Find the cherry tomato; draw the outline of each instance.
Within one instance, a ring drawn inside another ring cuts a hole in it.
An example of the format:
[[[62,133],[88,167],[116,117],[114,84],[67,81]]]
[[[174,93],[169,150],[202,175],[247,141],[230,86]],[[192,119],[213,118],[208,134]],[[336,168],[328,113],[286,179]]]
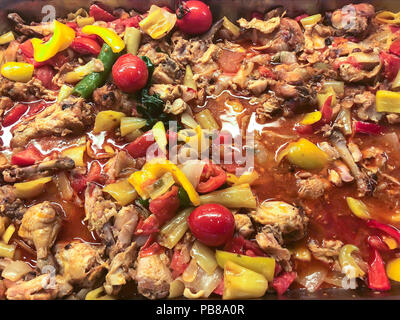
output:
[[[180,30],[188,34],[195,35],[204,33],[210,29],[212,22],[212,14],[209,8],[206,4],[201,1],[190,0],[182,3],[177,10],[177,18],[178,16],[177,25]]]
[[[146,65],[144,61],[137,56],[129,53],[118,58],[112,69],[112,73],[115,84],[124,92],[131,93],[137,91],[141,89],[146,85],[148,78],[148,70]]]
[[[151,130],[150,130],[134,140],[134,141],[127,145],[125,148],[128,152],[133,158],[145,157],[146,155],[147,150],[151,145],[155,143],[155,139]]]
[[[234,230],[234,218],[231,212],[224,206],[217,204],[206,204],[198,207],[192,212],[188,218],[189,227],[194,236],[201,242],[209,246],[220,246],[226,243],[232,238]]]

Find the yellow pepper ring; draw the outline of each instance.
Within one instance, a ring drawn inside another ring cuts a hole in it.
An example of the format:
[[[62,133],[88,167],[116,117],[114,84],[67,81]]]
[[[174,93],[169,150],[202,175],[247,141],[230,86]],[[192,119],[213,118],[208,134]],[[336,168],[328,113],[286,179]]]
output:
[[[388,11],[384,11],[379,13],[376,15],[376,18],[379,22],[391,24],[400,24],[400,12],[396,13],[395,13]]]
[[[33,46],[34,52],[34,59],[38,62],[42,62],[47,60],[51,58],[57,54],[57,53],[66,49],[70,46],[73,41],[75,37],[75,31],[71,28],[66,25],[54,20],[54,31],[53,35],[50,40],[45,43],[40,39],[34,37],[31,41]]]
[[[94,34],[95,34],[102,38],[111,48],[114,53],[118,53],[122,51],[125,47],[125,42],[120,38],[116,32],[110,29],[103,27],[92,25],[87,25],[82,28],[82,32],[89,35]]]

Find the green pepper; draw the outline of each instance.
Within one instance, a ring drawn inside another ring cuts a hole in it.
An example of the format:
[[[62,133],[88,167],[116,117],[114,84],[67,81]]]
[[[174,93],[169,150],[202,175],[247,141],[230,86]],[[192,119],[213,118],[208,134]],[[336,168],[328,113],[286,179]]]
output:
[[[191,203],[191,202],[187,193],[184,188],[180,187],[179,186],[178,195],[180,202],[180,206],[183,207],[188,207]]]
[[[146,200],[142,198],[138,198],[136,201],[141,205],[146,208],[150,207],[149,206],[150,199],[146,199]]]
[[[95,89],[103,85],[107,79],[111,71],[112,67],[116,60],[120,55],[120,53],[114,53],[111,48],[108,44],[104,43],[100,52],[97,58],[102,61],[104,68],[103,72],[94,72],[84,77],[75,87],[72,94],[80,96],[86,99],[90,97]]]

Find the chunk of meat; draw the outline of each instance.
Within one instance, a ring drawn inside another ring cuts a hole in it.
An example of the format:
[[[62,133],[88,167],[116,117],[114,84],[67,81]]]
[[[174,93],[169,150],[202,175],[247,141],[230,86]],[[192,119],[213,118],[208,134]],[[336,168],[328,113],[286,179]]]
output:
[[[166,257],[163,257],[159,254],[154,254],[149,256],[143,257],[139,257],[137,260],[137,264],[135,280],[137,281],[137,286],[138,292],[147,298],[152,299],[161,299],[167,297],[169,293],[170,284],[173,279],[170,271],[167,265],[164,261]]]
[[[171,103],[170,101],[167,101],[165,106],[164,111],[166,113],[170,113],[174,115],[178,115],[184,112],[188,107],[188,105],[183,99],[179,98],[178,98]]]
[[[117,109],[121,103],[122,97],[122,92],[117,88],[115,84],[111,84],[107,83],[107,84],[93,91],[93,100],[98,106],[109,109]]]
[[[12,13],[8,14],[7,18],[15,23],[15,30],[20,33],[27,36],[32,37],[40,37],[47,36],[53,33],[54,29],[54,24],[50,22],[43,22],[39,24],[35,25],[27,25],[23,19],[16,13]]]
[[[324,195],[325,191],[329,188],[330,184],[327,180],[317,175],[312,175],[311,177],[304,179],[297,179],[296,183],[299,189],[298,188],[298,193],[300,198],[311,199],[316,199]]]
[[[162,100],[167,101],[174,101],[180,97],[184,102],[188,102],[197,98],[196,91],[186,86],[182,85],[173,85],[159,84],[155,84],[150,87],[149,92],[151,95],[158,94]]]
[[[377,65],[370,71],[363,70],[350,64],[346,63],[341,63],[339,69],[339,74],[342,79],[347,82],[351,82],[351,83],[368,81],[376,77],[379,73],[382,67],[382,64],[380,63]]]
[[[7,217],[14,220],[14,219],[21,220],[26,210],[23,201],[16,196],[16,192],[14,187],[9,185],[5,185],[0,187],[0,215]]]
[[[126,177],[143,166],[144,160],[140,158],[136,159],[132,158],[127,152],[123,151],[119,151],[115,156],[108,161],[104,167],[104,171],[107,176],[107,183],[115,182],[119,178]]]
[[[333,11],[331,18],[332,26],[338,30],[348,34],[355,35],[361,35],[366,32],[370,24],[370,19],[375,15],[375,11],[374,7],[370,4],[364,3],[359,4],[351,4],[347,5],[340,9]]]
[[[356,104],[357,108],[357,115],[361,120],[368,121],[378,122],[382,119],[383,114],[376,111],[375,99],[375,94],[369,91],[365,91],[363,92],[355,95],[354,98],[354,103]]]
[[[104,251],[104,247],[91,245],[92,244],[75,241],[64,245],[57,245],[55,257],[60,268],[59,273],[66,281],[73,285],[78,285],[81,287],[90,287],[100,276],[104,268],[104,264],[102,257]]]
[[[267,225],[276,226],[283,236],[286,241],[295,241],[305,237],[308,221],[309,219],[305,216],[302,209],[293,206],[283,201],[264,201],[257,209],[251,213],[251,217],[257,222],[263,225]]]
[[[9,80],[3,77],[0,77],[0,95],[3,96],[8,97],[15,101],[30,101],[37,100],[41,98],[47,101],[54,101],[57,97],[54,91],[46,89],[42,84],[41,81],[35,78],[26,83],[21,82],[17,82]]]
[[[43,274],[28,281],[19,281],[9,287],[6,292],[6,296],[8,300],[49,300],[57,298],[57,289],[52,287],[50,284],[51,278],[50,274]]]
[[[84,99],[78,98],[69,98],[71,99],[64,100],[60,103],[56,103],[48,107],[43,111],[38,114],[32,119],[28,119],[21,122],[16,128],[13,133],[12,143],[13,147],[23,147],[27,145],[29,141],[43,137],[50,136],[65,136],[71,134],[76,134],[82,132],[86,126],[90,124],[93,119],[93,110],[90,104],[85,103]]]
[[[337,271],[341,270],[338,260],[340,250],[343,244],[340,240],[323,240],[320,244],[313,240],[307,244],[307,245],[311,252],[314,258],[327,264],[333,265],[333,268]]]
[[[44,201],[44,202],[31,206],[25,213],[22,219],[21,225],[18,231],[19,236],[33,243],[36,249],[38,259],[44,259],[48,256],[50,249],[53,245],[61,227],[61,219],[52,204],[48,201]]]
[[[234,216],[235,224],[235,228],[243,237],[247,238],[255,231],[250,218],[248,215],[244,214],[235,214]]]
[[[269,34],[273,32],[279,25],[281,20],[279,17],[274,17],[266,21],[255,18],[254,18],[250,21],[245,20],[247,19],[242,18],[237,21],[239,24],[241,28],[248,29],[254,29],[259,31],[264,34]]]

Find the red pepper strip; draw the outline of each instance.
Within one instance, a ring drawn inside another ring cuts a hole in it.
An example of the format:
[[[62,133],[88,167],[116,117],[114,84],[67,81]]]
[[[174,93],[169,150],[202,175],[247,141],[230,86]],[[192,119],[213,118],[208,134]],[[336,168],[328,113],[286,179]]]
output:
[[[190,260],[190,256],[189,254],[185,255],[182,250],[176,249],[175,247],[174,252],[174,253],[171,260],[170,268],[173,270],[172,275],[174,279],[182,274],[185,270],[189,264]]]
[[[388,53],[384,51],[380,51],[380,58],[384,66],[384,77],[388,79],[389,81],[393,80],[396,76],[400,68],[400,58],[392,54]]]
[[[354,125],[354,129],[355,133],[360,133],[376,135],[381,134],[383,130],[382,126],[379,125],[374,123],[370,123],[361,121],[356,121]]]
[[[24,104],[17,104],[8,111],[4,117],[2,124],[4,128],[11,125],[18,121],[22,116],[28,109],[28,106]]]
[[[157,218],[154,214],[153,214],[146,218],[143,222],[142,218],[139,222],[138,225],[134,234],[137,235],[149,235],[153,233],[159,232],[159,222]]]
[[[331,106],[333,98],[333,96],[329,96],[324,103],[320,111],[322,115],[321,119],[317,122],[313,124],[308,125],[296,124],[294,128],[299,134],[311,134],[315,131],[322,127],[323,125],[327,124],[331,121],[333,113],[332,107]]]
[[[386,273],[384,263],[377,249],[371,249],[371,254],[370,261],[368,269],[368,287],[373,290],[381,291],[385,291],[390,290],[391,286],[388,278]]]
[[[173,218],[175,214],[180,206],[180,201],[178,195],[178,186],[173,186],[170,191],[167,192],[161,196],[155,199],[150,201],[149,208],[150,212],[156,216],[158,220],[160,225]]]
[[[85,189],[87,184],[87,180],[85,176],[81,174],[77,173],[74,173],[71,177],[70,181],[71,185],[71,186],[76,193],[80,193],[81,192]]]
[[[392,226],[378,222],[379,221],[373,220],[372,219],[367,221],[367,226],[369,227],[378,229],[386,233],[397,241],[398,244],[400,244],[400,231],[395,228]]]
[[[272,70],[264,66],[260,66],[259,65],[258,70],[261,76],[272,79],[276,80],[277,78],[277,77],[273,72]]]
[[[95,4],[91,5],[89,11],[89,15],[95,19],[97,21],[103,21],[108,22],[112,21],[116,19],[111,13],[106,10],[108,9],[104,4],[97,2]]]
[[[368,244],[373,248],[380,251],[389,251],[390,249],[387,244],[383,241],[377,236],[373,235],[375,236],[369,236],[367,240]]]
[[[73,41],[70,46],[76,52],[84,55],[88,54],[97,56],[100,52],[101,48],[97,41],[87,37],[76,37]]]
[[[287,290],[296,278],[297,276],[298,275],[294,272],[287,272],[279,276],[274,278],[272,284],[273,287],[279,295],[283,295]]]
[[[26,150],[17,153],[11,156],[11,163],[14,165],[23,166],[27,166],[35,164],[36,161],[41,161],[44,157],[37,148],[36,149],[33,145],[29,145]]]
[[[390,46],[389,51],[389,52],[398,56],[400,55],[400,39],[395,40]]]
[[[164,249],[156,242],[154,242],[148,247],[140,250],[139,256],[142,257],[150,256],[158,253],[162,251]]]
[[[86,178],[87,182],[93,182],[104,183],[105,177],[103,176],[101,170],[102,172],[101,166],[98,161],[93,161],[95,162],[92,162],[88,173]]]
[[[223,185],[226,182],[227,176],[224,170],[219,166],[211,163],[207,163],[204,167],[203,170],[201,180],[207,180],[205,181],[200,181],[200,182],[197,187],[197,191],[200,193],[206,193],[211,192],[217,189]]]
[[[295,19],[295,21],[300,22],[300,19],[301,21],[304,17],[305,18],[309,16],[308,14],[304,14],[297,16]]]
[[[237,235],[233,237],[231,241],[227,242],[224,248],[225,251],[228,251],[234,253],[246,255],[251,256],[266,256],[266,254],[259,248],[257,244],[245,239],[241,235]]]
[[[128,152],[133,158],[145,157],[146,155],[147,150],[151,145],[155,143],[155,140],[152,131],[150,130],[126,146],[125,148]]]
[[[53,79],[56,74],[54,68],[49,65],[45,65],[34,69],[36,70],[34,72],[35,77],[41,81],[43,86],[48,89],[51,90],[57,90],[58,86],[54,83],[53,84]]]

